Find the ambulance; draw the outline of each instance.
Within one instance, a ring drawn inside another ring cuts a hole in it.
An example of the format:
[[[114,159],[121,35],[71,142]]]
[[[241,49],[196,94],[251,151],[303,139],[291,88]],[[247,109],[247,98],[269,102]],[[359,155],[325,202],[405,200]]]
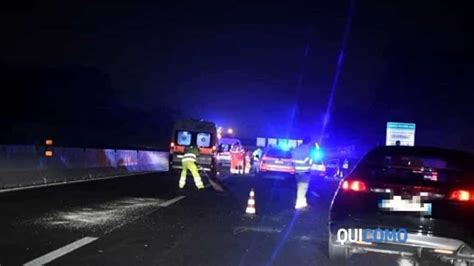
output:
[[[217,131],[216,124],[208,121],[191,119],[177,121],[174,126],[171,138],[169,160],[170,170],[178,170],[182,169],[182,165],[181,161],[185,152],[186,148],[192,145],[199,147],[199,155],[197,158],[197,164],[212,177],[217,177],[217,162],[216,158],[217,144]]]

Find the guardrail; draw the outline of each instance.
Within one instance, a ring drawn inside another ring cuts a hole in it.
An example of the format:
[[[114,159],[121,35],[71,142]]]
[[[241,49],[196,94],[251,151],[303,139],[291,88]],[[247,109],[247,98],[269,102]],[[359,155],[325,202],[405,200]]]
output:
[[[168,171],[168,152],[135,150],[96,149],[53,147],[53,152],[51,157],[45,157],[46,146],[24,145],[0,145],[0,191],[3,189],[27,187],[56,183],[64,183],[83,180],[90,180],[107,177],[127,175],[134,173],[139,173],[163,171]]]

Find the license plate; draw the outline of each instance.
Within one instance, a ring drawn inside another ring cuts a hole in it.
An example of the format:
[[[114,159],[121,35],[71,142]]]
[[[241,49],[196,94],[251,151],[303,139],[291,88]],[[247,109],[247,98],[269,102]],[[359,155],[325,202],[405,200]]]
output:
[[[400,212],[417,212],[429,215],[431,215],[432,209],[432,203],[423,203],[420,196],[414,196],[410,199],[404,199],[400,196],[394,195],[392,199],[384,199],[379,202],[379,208],[385,211]]]
[[[276,160],[275,163],[278,164],[284,164],[284,162],[280,160]]]

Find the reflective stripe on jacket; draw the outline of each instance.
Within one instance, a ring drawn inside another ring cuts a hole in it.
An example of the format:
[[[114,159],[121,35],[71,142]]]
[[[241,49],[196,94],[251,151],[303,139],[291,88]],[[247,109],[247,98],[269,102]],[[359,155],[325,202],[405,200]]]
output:
[[[306,172],[310,171],[311,165],[311,160],[309,158],[306,160],[301,161],[299,160],[294,160],[295,166],[295,170],[298,172]]]
[[[196,162],[197,156],[195,154],[191,153],[185,153],[182,159],[182,162]]]
[[[311,146],[308,144],[302,144],[294,149],[292,153],[292,157],[295,164],[295,170],[298,172],[306,172],[310,171],[312,161],[310,158],[310,154]]]

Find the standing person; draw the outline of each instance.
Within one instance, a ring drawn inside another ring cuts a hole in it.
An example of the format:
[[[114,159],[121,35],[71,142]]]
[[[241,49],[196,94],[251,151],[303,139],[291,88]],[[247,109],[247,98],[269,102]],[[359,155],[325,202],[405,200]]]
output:
[[[297,180],[297,193],[296,198],[295,209],[302,209],[308,207],[306,196],[308,190],[310,178],[310,172],[312,160],[310,154],[313,147],[311,144],[311,138],[305,138],[302,144],[294,149],[292,153],[292,157],[294,161],[295,165],[296,174]]]
[[[341,178],[348,174],[349,168],[349,161],[346,157],[346,159],[344,159],[342,167],[342,174]]]
[[[240,144],[239,142],[233,144],[230,152],[231,160],[230,173],[233,174],[243,174],[244,168],[243,170],[244,164],[244,153],[243,149]]]
[[[200,176],[199,173],[198,169],[196,165],[197,156],[199,155],[199,150],[196,146],[191,146],[187,148],[185,153],[182,159],[182,169],[180,178],[179,183],[179,189],[183,189],[186,183],[187,169],[188,171],[189,169],[192,174],[196,187],[200,190],[200,189],[204,189],[204,185]]]
[[[247,150],[245,153],[245,161],[244,174],[250,174],[250,173],[254,166],[254,161],[253,152],[251,150]]]
[[[263,152],[261,148],[257,148],[252,154],[253,158],[252,159],[252,169],[253,173],[257,173],[258,171],[259,161],[260,163]]]

